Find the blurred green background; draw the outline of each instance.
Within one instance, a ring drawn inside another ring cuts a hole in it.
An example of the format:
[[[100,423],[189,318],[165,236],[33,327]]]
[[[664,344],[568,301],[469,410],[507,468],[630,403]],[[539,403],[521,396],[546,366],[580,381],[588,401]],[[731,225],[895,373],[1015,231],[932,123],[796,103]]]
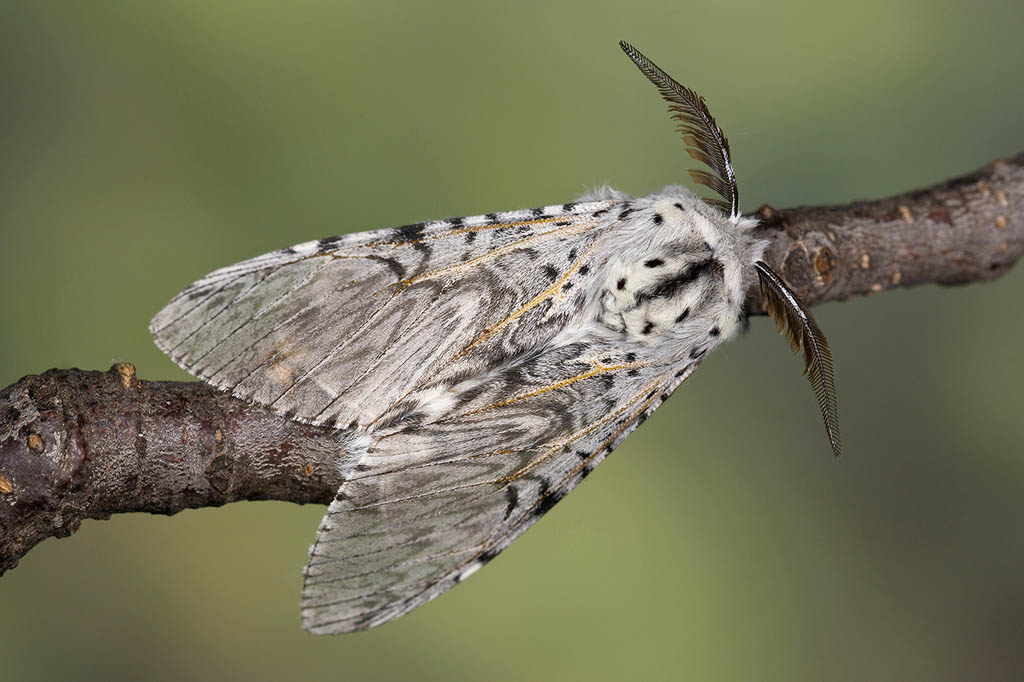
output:
[[[187,379],[149,340],[147,321],[177,290],[217,267],[306,239],[433,218],[563,202],[604,181],[635,194],[682,181],[688,161],[657,96],[615,45],[627,38],[682,82],[704,94],[732,143],[745,209],[871,198],[934,182],[1024,150],[1024,5],[999,1],[711,2],[668,0],[628,2],[190,2],[3,3],[0,13],[0,386],[51,367],[107,368],[113,361],[133,361],[143,379]],[[1021,421],[1024,267],[995,282],[956,288],[926,287],[828,305],[815,311],[834,348],[845,446],[841,460],[830,457],[812,393],[769,320],[757,318],[747,336],[719,351],[576,492],[473,580],[394,623],[367,633],[319,639],[299,629],[300,570],[323,508],[251,502],[167,517],[132,515],[85,523],[73,538],[42,543],[0,581],[0,678],[6,680],[357,679],[1010,680],[1024,676],[1024,428]]]

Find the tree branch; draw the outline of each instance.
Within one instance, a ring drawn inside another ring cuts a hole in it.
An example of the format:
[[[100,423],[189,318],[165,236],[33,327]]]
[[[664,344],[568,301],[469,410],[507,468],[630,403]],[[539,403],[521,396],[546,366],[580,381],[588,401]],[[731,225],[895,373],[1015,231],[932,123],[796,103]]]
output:
[[[1007,272],[1024,252],[1024,152],[1010,159],[994,162],[974,172],[924,189],[914,190],[891,198],[840,205],[779,210],[764,205],[758,213],[766,237],[772,240],[765,258],[808,305],[843,300],[856,295],[870,295],[894,287],[908,287],[928,283],[959,284],[993,279]],[[748,297],[753,311],[761,312],[759,292],[752,291]]]
[[[101,519],[122,511],[174,514],[182,509],[220,505],[237,500],[277,499],[300,503],[329,503],[342,481],[335,464],[339,450],[334,430],[294,422],[196,382],[151,382],[136,380],[134,367],[125,362],[104,373],[54,369],[40,376],[28,376],[0,392],[0,574],[16,565],[25,553],[45,537],[69,537],[86,517]],[[1024,153],[962,177],[887,199],[838,206],[759,209],[763,233],[771,242],[765,258],[810,305],[924,283],[957,284],[996,278],[1015,264],[1024,249]],[[747,298],[752,312],[761,313],[759,293],[751,291]]]

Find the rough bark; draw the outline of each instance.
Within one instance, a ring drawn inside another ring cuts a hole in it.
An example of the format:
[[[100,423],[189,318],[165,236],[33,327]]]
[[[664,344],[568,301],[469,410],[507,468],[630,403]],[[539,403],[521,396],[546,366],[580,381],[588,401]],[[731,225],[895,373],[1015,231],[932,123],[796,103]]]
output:
[[[339,450],[332,430],[300,424],[240,401],[201,383],[138,381],[132,366],[124,362],[105,372],[58,370],[24,378],[0,392],[0,574],[12,567],[41,539],[72,535],[84,518],[108,518],[112,513],[144,511],[169,515],[186,508],[217,506],[237,500],[271,499],[328,504],[342,480],[333,464]],[[1024,249],[1024,158],[1024,153],[962,177],[887,199],[838,206],[759,209],[765,236],[772,241],[766,259],[810,305],[925,283],[958,284],[996,278],[1014,265]],[[759,294],[749,294],[750,310],[760,312]]]

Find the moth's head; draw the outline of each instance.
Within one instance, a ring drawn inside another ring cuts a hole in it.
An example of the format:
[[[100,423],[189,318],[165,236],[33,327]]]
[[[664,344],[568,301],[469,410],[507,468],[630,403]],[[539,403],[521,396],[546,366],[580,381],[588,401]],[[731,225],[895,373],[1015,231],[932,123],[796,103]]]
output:
[[[617,222],[616,253],[609,262],[601,302],[602,318],[608,327],[625,334],[635,342],[655,347],[667,340],[697,350],[708,350],[733,336],[745,326],[744,301],[746,292],[756,281],[754,264],[761,258],[765,242],[754,237],[751,229],[757,221],[743,218],[731,218],[684,187],[668,187],[661,192],[632,202],[621,213]],[[672,348],[666,348],[667,353],[678,352]]]
[[[620,42],[620,47],[639,69],[658,89],[664,99],[692,158],[706,165],[711,170],[691,169],[689,173],[694,182],[714,190],[722,199],[703,199],[708,205],[722,212],[709,216],[693,203],[695,224],[706,233],[708,243],[720,257],[725,296],[711,306],[720,305],[730,296],[742,296],[755,272],[759,281],[765,309],[775,321],[780,332],[786,334],[794,351],[803,350],[806,372],[815,391],[824,419],[829,440],[836,455],[840,452],[836,402],[831,355],[825,338],[810,312],[777,274],[760,259],[764,247],[751,239],[748,232],[755,222],[742,217],[739,211],[738,191],[727,139],[708,109],[702,97],[674,80],[637,50],[625,42]],[[690,286],[685,295],[694,296],[697,289]]]

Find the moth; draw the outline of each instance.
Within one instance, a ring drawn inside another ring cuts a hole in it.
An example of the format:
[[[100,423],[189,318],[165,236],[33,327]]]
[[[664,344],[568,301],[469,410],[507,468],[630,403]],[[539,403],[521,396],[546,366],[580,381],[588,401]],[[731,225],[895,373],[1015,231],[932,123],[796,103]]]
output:
[[[605,187],[571,203],[415,224],[306,242],[220,269],[190,285],[155,316],[150,326],[157,345],[191,374],[240,398],[296,420],[337,429],[343,483],[322,520],[304,574],[302,625],[313,633],[342,633],[381,625],[440,595],[484,566],[576,486],[689,376],[709,352],[745,328],[744,294],[758,281],[766,308],[796,351],[801,349],[835,455],[840,449],[832,362],[827,342],[810,312],[762,258],[767,243],[755,236],[756,219],[743,216],[727,140],[699,95],[680,84],[624,41],[621,48],[666,100],[691,157],[709,168],[688,173],[719,196],[705,199],[678,185],[638,199]]]

